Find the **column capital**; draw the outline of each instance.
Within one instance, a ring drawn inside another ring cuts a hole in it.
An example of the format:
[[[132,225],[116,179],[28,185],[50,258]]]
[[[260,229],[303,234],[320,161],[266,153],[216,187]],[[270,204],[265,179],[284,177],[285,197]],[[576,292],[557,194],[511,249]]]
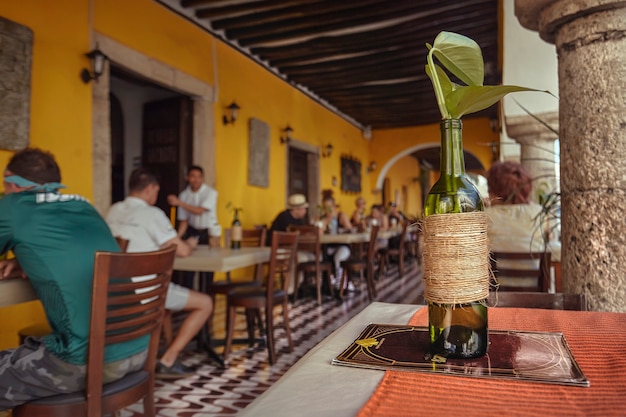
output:
[[[520,116],[510,116],[505,118],[506,134],[520,144],[526,144],[541,141],[553,141],[558,138],[558,134],[552,131],[538,121],[530,115],[524,115]],[[559,117],[558,112],[548,112],[535,115],[548,124],[553,129],[558,132],[559,126]]]
[[[555,36],[557,31],[563,26],[574,20],[594,13],[608,11],[625,7],[623,0],[579,0],[575,1],[567,0],[515,0],[515,13],[521,25],[525,28],[539,32],[540,37],[547,42],[551,43],[555,43]]]

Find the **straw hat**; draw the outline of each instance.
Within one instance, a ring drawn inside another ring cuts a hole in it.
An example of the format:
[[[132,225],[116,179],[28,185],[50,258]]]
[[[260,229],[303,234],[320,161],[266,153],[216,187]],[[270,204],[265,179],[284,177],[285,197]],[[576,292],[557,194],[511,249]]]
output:
[[[287,205],[288,209],[306,208],[309,206],[307,202],[306,197],[302,194],[294,194],[290,196],[289,195]]]

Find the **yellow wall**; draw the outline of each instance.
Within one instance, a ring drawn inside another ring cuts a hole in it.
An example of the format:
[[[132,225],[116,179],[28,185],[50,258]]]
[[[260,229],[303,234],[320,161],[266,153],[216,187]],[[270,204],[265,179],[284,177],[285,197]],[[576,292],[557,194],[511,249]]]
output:
[[[30,132],[31,146],[47,149],[54,153],[61,168],[63,181],[73,193],[79,193],[91,199],[92,191],[91,105],[91,88],[79,80],[80,69],[90,64],[84,54],[89,51],[88,10],[88,2],[81,0],[61,0],[52,2],[45,0],[25,0],[12,2],[6,1],[0,3],[0,15],[32,29],[34,34],[31,88],[31,113]],[[0,166],[4,168],[12,153],[0,150]]]
[[[417,145],[431,143],[439,145],[440,141],[439,124],[374,131],[370,150],[372,155],[376,155],[378,170],[382,168],[383,164],[402,151]],[[486,169],[490,168],[492,158],[491,149],[487,144],[499,140],[498,134],[491,131],[488,118],[463,119],[463,141],[464,149],[477,157]]]
[[[198,27],[152,0],[94,0],[94,30],[146,55],[179,69],[210,84],[214,84],[213,73],[213,37]]]
[[[328,158],[320,158],[320,175],[321,189],[332,188],[339,205],[352,209],[354,195],[340,192],[340,180],[336,187],[332,187],[332,176],[340,178],[340,155],[348,154],[362,161],[363,165],[369,160],[368,142],[362,138],[361,131],[343,119],[331,113],[323,107],[276,76],[248,59],[224,43],[219,42],[217,50],[218,62],[219,96],[216,106],[215,121],[217,168],[216,187],[219,193],[218,217],[221,225],[229,225],[233,215],[224,208],[228,202],[244,209],[240,216],[244,227],[250,227],[256,224],[269,224],[279,211],[284,210],[286,203],[287,146],[280,142],[281,131],[289,124],[294,130],[292,136],[295,140],[322,148],[330,142],[333,146],[332,156]],[[247,186],[248,133],[250,117],[258,119],[270,125],[270,167],[268,188]],[[226,108],[234,99],[241,108],[238,119],[235,124],[223,125],[221,119]],[[369,178],[364,176],[361,188],[366,191],[370,189]]]

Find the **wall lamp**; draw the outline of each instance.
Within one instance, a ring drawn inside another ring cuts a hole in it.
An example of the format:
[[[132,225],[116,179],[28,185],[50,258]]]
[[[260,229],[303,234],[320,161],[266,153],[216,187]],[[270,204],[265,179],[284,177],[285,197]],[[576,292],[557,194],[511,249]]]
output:
[[[236,103],[234,100],[227,108],[228,114],[223,116],[223,124],[225,125],[230,124],[234,124],[234,123],[237,119],[240,108]]]
[[[285,135],[281,135],[280,140],[281,144],[289,143],[292,139],[291,135],[293,131],[293,130],[288,124],[285,129],[281,130],[284,134]]]
[[[105,62],[109,59],[104,53],[99,50],[97,44],[95,49],[86,54],[90,61],[91,71],[85,68],[81,71],[80,75],[81,79],[84,83],[88,83],[92,80],[96,80],[101,76],[104,71]]]
[[[377,166],[375,161],[371,161],[367,167],[366,168],[366,172],[368,173],[372,172],[377,169],[376,168]]]
[[[333,149],[333,145],[330,143],[328,144],[327,144],[322,152],[322,156],[323,158],[327,158],[330,157]]]

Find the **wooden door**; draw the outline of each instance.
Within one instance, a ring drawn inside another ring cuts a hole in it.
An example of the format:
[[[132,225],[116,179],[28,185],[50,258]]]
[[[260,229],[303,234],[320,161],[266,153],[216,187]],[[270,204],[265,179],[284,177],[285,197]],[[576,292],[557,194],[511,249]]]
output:
[[[177,194],[185,187],[185,175],[187,168],[191,164],[192,142],[192,101],[187,97],[178,97],[170,99],[155,101],[144,104],[143,113],[142,156],[142,165],[151,170],[158,176],[160,183],[160,192],[156,206],[160,207],[169,216],[170,207],[166,199],[168,194]]]

